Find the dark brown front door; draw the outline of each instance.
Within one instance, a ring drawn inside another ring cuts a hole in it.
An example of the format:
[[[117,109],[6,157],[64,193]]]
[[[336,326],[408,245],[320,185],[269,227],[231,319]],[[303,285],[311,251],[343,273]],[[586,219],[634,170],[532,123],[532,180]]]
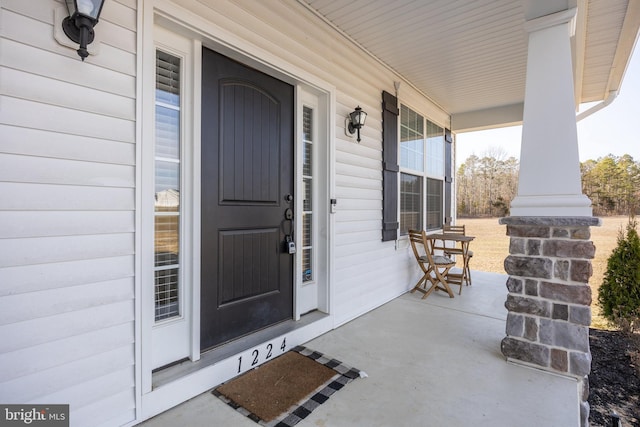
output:
[[[294,223],[284,218],[295,207],[290,195],[294,195],[293,146],[293,86],[204,48],[203,52],[202,89],[201,192],[201,349],[204,350],[292,317],[293,311],[293,257],[285,249],[285,241]]]

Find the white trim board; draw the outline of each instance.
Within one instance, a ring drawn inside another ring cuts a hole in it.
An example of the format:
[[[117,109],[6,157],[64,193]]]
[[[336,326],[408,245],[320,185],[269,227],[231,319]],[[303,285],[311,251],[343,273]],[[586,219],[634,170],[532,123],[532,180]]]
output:
[[[245,360],[251,360],[255,348],[265,348],[271,343],[276,349],[286,337],[287,349],[303,344],[333,329],[333,320],[328,316],[304,327],[279,336],[271,340],[266,341],[245,351],[226,358],[215,364],[204,368],[192,374],[188,375],[156,389],[152,392],[142,396],[142,417],[138,422],[145,420],[202,393],[206,392],[216,385],[224,382],[238,375],[238,358],[241,357]],[[262,358],[256,367],[265,362]]]

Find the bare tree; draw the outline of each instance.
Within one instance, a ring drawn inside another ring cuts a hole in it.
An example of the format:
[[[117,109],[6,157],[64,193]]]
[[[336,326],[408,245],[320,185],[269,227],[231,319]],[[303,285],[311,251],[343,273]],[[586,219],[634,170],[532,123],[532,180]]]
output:
[[[457,169],[458,216],[507,216],[510,204],[517,192],[519,161],[513,157],[508,157],[504,149],[491,147],[480,156],[470,155]],[[620,215],[637,214],[640,207],[640,163],[627,154],[620,156],[610,154],[597,160],[588,160],[581,163],[582,185],[583,191],[592,201],[595,215]]]
[[[506,151],[500,147],[491,147],[483,153],[481,159],[475,155],[470,156],[460,166],[457,171],[458,199],[458,215],[463,216],[503,216],[508,214],[509,205],[515,194],[519,167],[518,160],[513,157],[507,157]]]

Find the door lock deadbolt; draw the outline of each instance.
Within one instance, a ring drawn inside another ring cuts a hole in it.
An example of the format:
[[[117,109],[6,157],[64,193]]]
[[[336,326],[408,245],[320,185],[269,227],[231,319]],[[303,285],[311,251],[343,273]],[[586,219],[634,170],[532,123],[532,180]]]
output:
[[[292,220],[293,218],[293,210],[291,208],[287,208],[285,211],[284,216],[286,220]]]

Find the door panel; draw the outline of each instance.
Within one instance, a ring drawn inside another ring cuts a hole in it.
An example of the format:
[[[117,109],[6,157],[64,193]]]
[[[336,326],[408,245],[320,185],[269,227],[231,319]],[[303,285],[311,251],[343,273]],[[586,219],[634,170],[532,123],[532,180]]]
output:
[[[295,205],[284,196],[294,194],[293,141],[293,89],[290,85],[205,48],[203,52],[201,174],[201,349],[204,350],[284,320],[291,319],[293,315],[293,256],[284,250],[286,235],[294,228],[285,218],[285,210]]]
[[[279,201],[281,161],[280,155],[281,131],[279,125],[281,104],[258,86],[234,79],[225,79],[221,81],[220,106],[221,137],[220,146],[222,160],[218,176],[220,180],[220,202],[228,204],[251,204],[262,203],[278,205]],[[290,171],[291,166],[287,165]]]
[[[261,230],[239,230],[221,231],[219,245],[220,250],[219,271],[219,306],[231,304],[243,299],[262,296],[279,290],[279,278],[276,266],[278,262],[280,240],[280,229],[273,228]],[[246,263],[247,258],[252,263]]]

